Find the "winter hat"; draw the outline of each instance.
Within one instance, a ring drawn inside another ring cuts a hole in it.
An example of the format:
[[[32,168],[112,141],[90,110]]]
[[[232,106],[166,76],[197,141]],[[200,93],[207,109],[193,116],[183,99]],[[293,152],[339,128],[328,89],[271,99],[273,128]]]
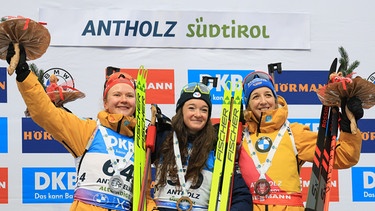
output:
[[[176,112],[181,107],[182,107],[185,102],[191,99],[199,99],[204,100],[207,104],[209,108],[209,113],[208,118],[210,118],[212,109],[212,105],[210,93],[210,89],[205,85],[206,84],[193,82],[186,85],[182,88],[179,100],[177,101],[176,108]]]
[[[251,80],[246,80],[246,78],[245,78],[243,86],[244,94],[244,99],[246,106],[247,107],[248,107],[249,99],[251,94],[254,90],[262,87],[266,87],[270,89],[272,92],[275,98],[277,98],[277,95],[273,85],[273,81],[268,79],[257,77],[256,77]]]
[[[134,89],[136,88],[134,79],[129,74],[122,72],[116,72],[112,74],[107,78],[107,79],[104,86],[103,97],[104,100],[110,88],[119,83],[125,83],[129,85]]]

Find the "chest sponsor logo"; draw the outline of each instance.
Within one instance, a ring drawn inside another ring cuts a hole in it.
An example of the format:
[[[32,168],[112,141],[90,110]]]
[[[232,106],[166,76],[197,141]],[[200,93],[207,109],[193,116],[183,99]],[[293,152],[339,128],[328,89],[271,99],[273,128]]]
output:
[[[263,136],[264,137],[259,138],[256,142],[255,145],[255,149],[259,152],[264,153],[269,151],[272,145],[272,141],[271,138]]]

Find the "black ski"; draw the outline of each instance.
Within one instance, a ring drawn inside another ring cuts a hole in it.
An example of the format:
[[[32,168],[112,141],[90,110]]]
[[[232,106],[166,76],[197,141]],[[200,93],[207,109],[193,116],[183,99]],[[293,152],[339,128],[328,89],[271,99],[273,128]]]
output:
[[[330,129],[331,111],[331,107],[323,105],[322,106],[318,134],[316,145],[316,147],[310,180],[309,188],[305,211],[322,211],[324,204],[325,189],[327,181],[327,172],[329,161],[330,148],[331,136]],[[337,58],[335,58],[331,65],[328,76],[328,84],[330,81],[329,75],[336,72],[337,64]]]

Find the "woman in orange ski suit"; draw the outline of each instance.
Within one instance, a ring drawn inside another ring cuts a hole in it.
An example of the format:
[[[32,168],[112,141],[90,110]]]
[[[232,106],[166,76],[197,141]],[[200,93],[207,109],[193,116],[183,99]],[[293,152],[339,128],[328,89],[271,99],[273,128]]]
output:
[[[77,175],[77,182],[74,194],[74,200],[69,210],[80,211],[132,210],[132,190],[134,154],[132,149],[134,144],[134,130],[136,123],[135,114],[135,82],[131,76],[121,72],[113,73],[105,82],[103,94],[103,101],[104,109],[98,113],[97,120],[80,118],[64,109],[54,105],[34,73],[30,71],[26,59],[25,49],[20,45],[20,60],[16,69],[17,86],[26,104],[30,115],[34,122],[46,130],[70,152],[75,159]],[[9,44],[7,58],[8,64],[15,53],[13,44]],[[154,202],[150,199],[150,208],[154,207]]]
[[[284,98],[276,94],[274,87],[272,78],[266,73],[260,71],[256,71],[249,74],[245,79],[243,83],[244,93],[244,98],[246,105],[244,116],[246,123],[242,145],[240,149],[239,164],[242,175],[252,194],[254,207],[254,211],[304,211],[304,206],[302,198],[299,171],[302,165],[306,162],[313,162],[316,145],[317,136],[317,132],[310,131],[308,126],[297,123],[290,123],[287,121],[288,115],[288,107]],[[358,128],[356,135],[351,134],[348,119],[344,113],[341,117],[340,125],[341,127],[340,136],[337,143],[334,164],[334,168],[340,169],[352,167],[359,161],[362,139],[361,134]],[[359,98],[352,98],[347,101],[348,107],[356,117],[357,120],[363,116],[363,110]]]

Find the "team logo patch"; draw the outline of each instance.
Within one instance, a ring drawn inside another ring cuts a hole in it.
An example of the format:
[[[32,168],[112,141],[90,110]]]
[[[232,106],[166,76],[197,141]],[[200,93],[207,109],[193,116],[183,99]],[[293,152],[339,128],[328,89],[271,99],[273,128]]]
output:
[[[193,97],[198,98],[202,97],[201,96],[201,93],[199,92],[194,92],[193,95]]]
[[[263,153],[267,152],[271,149],[272,145],[272,141],[269,137],[263,136],[264,137],[260,137],[256,142],[255,145],[255,149],[259,152]]]
[[[92,198],[98,203],[108,203],[109,199],[108,198],[105,194],[97,193],[99,194],[97,194]]]

